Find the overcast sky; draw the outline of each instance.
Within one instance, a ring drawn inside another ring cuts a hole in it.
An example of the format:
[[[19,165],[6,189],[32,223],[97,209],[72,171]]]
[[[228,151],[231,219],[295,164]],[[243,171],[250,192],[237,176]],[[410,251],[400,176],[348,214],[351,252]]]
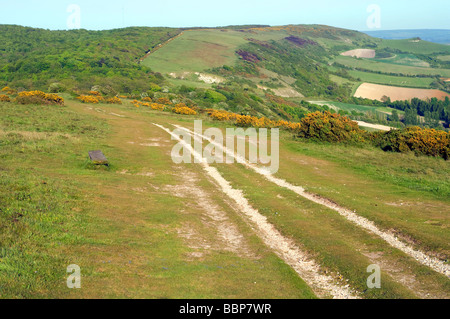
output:
[[[13,24],[50,29],[61,29],[82,28],[92,30],[110,29],[131,26],[167,26],[171,27],[216,26],[251,24],[284,25],[289,24],[323,24],[362,31],[373,30],[414,29],[450,29],[450,0],[444,0],[335,0],[229,0],[171,0],[165,1],[119,0],[0,0],[0,24]]]

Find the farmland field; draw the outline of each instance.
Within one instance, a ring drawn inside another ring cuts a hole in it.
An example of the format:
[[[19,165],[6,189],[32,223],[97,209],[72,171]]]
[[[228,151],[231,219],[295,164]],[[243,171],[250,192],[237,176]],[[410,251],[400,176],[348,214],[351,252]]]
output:
[[[429,42],[421,40],[420,41],[408,39],[402,40],[382,40],[378,45],[379,49],[385,48],[389,48],[396,49],[414,54],[428,54],[444,52],[450,53],[450,46],[446,45]]]
[[[363,83],[358,89],[354,95],[355,97],[359,97],[373,99],[381,101],[383,96],[387,96],[390,97],[391,101],[404,100],[409,100],[413,98],[417,98],[426,100],[436,96],[439,99],[443,99],[447,96],[450,97],[450,94],[442,91],[437,90],[417,89],[396,87],[392,86],[387,86],[367,83]]]
[[[415,56],[412,54],[395,54],[393,57],[389,58],[378,59],[376,58],[372,60],[376,61],[386,63],[402,65],[417,67],[430,67],[429,63],[426,62],[419,59]]]
[[[425,88],[429,88],[431,83],[435,80],[432,78],[418,78],[408,77],[392,76],[374,73],[352,70],[347,72],[355,78],[359,79],[363,82],[368,82],[378,84],[382,84],[400,86],[408,87]]]
[[[442,61],[448,61],[446,62],[450,61],[450,55],[441,55],[443,56],[438,56],[438,59]]]
[[[380,62],[374,61],[367,59],[357,59],[349,57],[340,56],[336,58],[336,62],[354,68],[360,68],[387,73],[395,73],[411,75],[418,75],[422,74],[429,75],[441,75],[445,77],[450,77],[450,69],[438,69],[406,66],[402,65],[398,65]]]

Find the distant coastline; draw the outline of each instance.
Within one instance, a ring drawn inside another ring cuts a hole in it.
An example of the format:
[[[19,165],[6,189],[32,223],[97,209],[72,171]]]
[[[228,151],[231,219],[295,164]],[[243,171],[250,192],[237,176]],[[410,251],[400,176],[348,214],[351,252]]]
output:
[[[360,31],[371,36],[380,38],[385,39],[391,39],[395,40],[406,39],[412,38],[419,37],[423,40],[436,43],[450,45],[450,30],[444,29],[416,29],[412,30],[387,30],[365,31]]]

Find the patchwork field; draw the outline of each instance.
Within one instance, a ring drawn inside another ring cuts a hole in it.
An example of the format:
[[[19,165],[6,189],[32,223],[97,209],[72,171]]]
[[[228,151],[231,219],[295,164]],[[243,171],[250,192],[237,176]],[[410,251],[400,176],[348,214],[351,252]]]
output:
[[[388,48],[397,49],[405,52],[409,52],[415,54],[430,54],[435,53],[446,52],[450,53],[450,46],[448,45],[441,44],[429,42],[428,41],[408,39],[402,40],[382,40],[378,45],[380,49],[384,48]]]
[[[429,75],[439,75],[447,77],[450,77],[450,69],[438,69],[418,67],[414,67],[410,66],[393,64],[375,61],[367,59],[358,59],[342,56],[338,56],[335,61],[339,63],[347,66],[353,68],[360,68],[378,72],[391,73],[396,73],[410,75],[418,75],[422,74]]]
[[[412,54],[397,54],[390,58],[377,59],[373,59],[376,61],[393,64],[403,65],[417,67],[430,67],[429,63],[425,62],[426,61],[421,60],[414,55]]]
[[[371,99],[382,101],[383,96],[390,97],[391,101],[404,100],[409,100],[413,98],[417,98],[426,100],[435,97],[439,99],[444,99],[446,96],[450,97],[450,94],[439,90],[419,89],[406,88],[390,86],[367,83],[362,83],[359,87],[354,95],[356,97],[366,98]]]
[[[364,82],[368,82],[378,84],[383,84],[399,86],[421,88],[429,88],[431,83],[436,80],[432,78],[406,77],[392,76],[368,72],[359,71],[355,70],[352,70],[347,72],[353,77]]]
[[[438,59],[442,61],[450,61],[450,55],[441,55],[443,56],[438,56]]]

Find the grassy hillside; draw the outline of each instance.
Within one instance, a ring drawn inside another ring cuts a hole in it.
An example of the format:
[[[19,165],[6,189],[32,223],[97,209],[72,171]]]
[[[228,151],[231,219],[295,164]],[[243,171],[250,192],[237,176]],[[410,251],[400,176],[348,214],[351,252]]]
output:
[[[315,287],[310,286],[274,251],[265,244],[252,223],[211,181],[199,165],[175,165],[170,158],[170,151],[175,143],[166,132],[151,123],[156,123],[172,129],[174,124],[192,128],[194,119],[203,119],[205,127],[225,129],[228,125],[199,115],[190,117],[133,106],[129,100],[122,105],[84,104],[65,95],[67,106],[20,105],[13,103],[1,103],[0,136],[0,190],[1,296],[10,298],[317,298]],[[282,133],[280,147],[281,162],[278,177],[305,187],[311,192],[324,196],[372,220],[383,230],[394,230],[399,237],[418,248],[430,250],[443,260],[448,259],[448,226],[449,162],[436,158],[384,152],[375,148],[313,143]],[[431,270],[372,234],[361,229],[332,210],[298,196],[290,190],[279,187],[241,165],[219,165],[215,168],[236,188],[242,189],[245,197],[281,234],[306,251],[320,266],[321,274],[332,274],[339,285],[347,285],[360,292],[361,298],[447,298],[449,293],[449,279]],[[82,289],[69,290],[66,286],[66,267],[74,262],[82,268]],[[101,148],[112,164],[109,169],[96,169],[87,162],[87,150]],[[367,289],[367,266],[374,263],[382,265],[382,289]]]
[[[450,83],[438,77],[450,77],[450,69],[445,69],[438,58],[447,54],[443,47],[426,42],[388,41],[374,38],[359,32],[320,25],[258,26],[238,26],[218,28],[175,29],[167,28],[130,28],[106,31],[53,31],[3,25],[0,29],[0,87],[9,86],[16,90],[31,89],[78,94],[86,94],[92,87],[109,96],[124,95],[139,99],[145,96],[153,96],[162,92],[181,95],[186,102],[205,108],[212,107],[250,115],[297,121],[309,112],[322,109],[304,102],[304,97],[330,101],[350,102],[359,85],[364,82],[418,88],[428,88],[450,90]],[[372,48],[383,54],[375,60],[362,59],[340,56],[342,52],[359,48]],[[430,51],[431,60],[426,60],[423,55]],[[438,115],[445,120],[445,113]]]
[[[422,40],[414,39],[392,40],[386,40],[381,40],[378,46],[379,49],[387,48],[394,49],[415,54],[422,54],[445,53],[450,53],[450,47],[447,45],[430,42]]]
[[[302,94],[313,95],[328,95],[335,96],[346,93],[344,87],[340,90],[328,77],[328,71],[325,66],[329,58],[334,52],[338,52],[341,46],[346,47],[353,47],[355,43],[362,45],[371,41],[368,36],[352,31],[321,26],[286,26],[284,27],[262,27],[239,29],[210,29],[186,31],[178,37],[147,57],[143,63],[156,71],[178,77],[189,77],[189,73],[198,72],[214,73],[223,77],[231,82],[251,84],[259,83],[274,88],[293,88]],[[276,79],[284,76],[293,79],[291,83]],[[268,83],[267,71],[272,73],[273,84]],[[328,86],[338,92],[325,91]]]
[[[369,59],[357,59],[350,57],[338,56],[335,61],[346,66],[353,68],[368,69],[366,70],[389,74],[391,73],[404,74],[410,76],[424,75],[435,76],[439,76],[450,77],[450,69],[441,69],[433,68],[417,67],[405,65],[398,65],[390,63],[382,62]]]
[[[219,67],[225,65],[232,65],[237,62],[237,57],[235,53],[236,48],[246,42],[241,32],[229,30],[213,30],[206,29],[200,30],[184,31],[182,35],[174,41],[172,41],[154,53],[148,58],[144,60],[143,65],[147,66],[159,72],[166,74],[173,72],[201,72],[214,67]]]

